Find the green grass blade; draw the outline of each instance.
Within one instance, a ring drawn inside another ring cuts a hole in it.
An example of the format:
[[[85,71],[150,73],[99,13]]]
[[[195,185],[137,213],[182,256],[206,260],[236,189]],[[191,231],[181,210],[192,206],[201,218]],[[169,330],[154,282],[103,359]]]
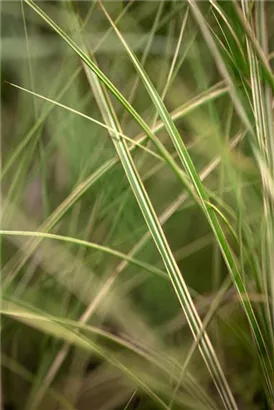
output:
[[[40,114],[35,123],[31,128],[27,134],[20,143],[19,143],[9,159],[1,171],[1,179],[2,181],[7,174],[18,158],[22,153],[25,148],[29,143],[35,134],[39,133],[40,128],[47,117],[50,113],[53,107],[51,104],[45,111]],[[58,93],[57,100],[61,98],[74,81],[81,71],[80,66],[74,73],[66,85],[60,93]]]
[[[41,95],[41,94],[32,91],[20,86],[15,84],[9,83],[10,85],[14,87],[30,94],[46,101],[49,102],[54,105],[65,109],[68,111],[73,113],[94,123],[101,127],[106,129],[106,130],[114,132],[115,130],[103,123],[81,112],[61,103],[57,101]],[[121,133],[118,133],[118,135],[126,140],[132,144],[137,146],[156,158],[160,160],[164,160],[160,156],[145,146],[142,145],[138,140],[136,141],[133,139]]]
[[[11,235],[20,236],[35,237],[45,239],[56,240],[90,248],[96,250],[112,255],[124,260],[150,272],[160,276],[166,278],[167,276],[165,272],[155,267],[136,259],[129,256],[111,248],[94,243],[83,240],[77,238],[49,233],[42,232],[22,231],[15,231],[2,229],[0,231],[0,235]]]

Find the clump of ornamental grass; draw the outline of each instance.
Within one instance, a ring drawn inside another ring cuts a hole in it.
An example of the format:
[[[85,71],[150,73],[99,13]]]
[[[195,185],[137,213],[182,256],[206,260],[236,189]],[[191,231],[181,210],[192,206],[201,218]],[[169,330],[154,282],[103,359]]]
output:
[[[259,2],[133,1],[55,2],[42,3],[27,0],[20,2],[2,2],[2,17],[11,23],[3,29],[2,72],[3,163],[2,170],[2,398],[3,406],[25,409],[228,409],[271,409],[274,405],[273,351],[274,347],[273,305],[274,287],[274,149],[272,112],[274,81],[271,65],[272,25],[272,3]]]

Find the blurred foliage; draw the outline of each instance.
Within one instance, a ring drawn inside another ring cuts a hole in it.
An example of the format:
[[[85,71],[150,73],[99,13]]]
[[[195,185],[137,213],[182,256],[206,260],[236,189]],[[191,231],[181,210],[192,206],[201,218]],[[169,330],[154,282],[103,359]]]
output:
[[[3,297],[37,314],[74,321],[73,328],[77,335],[76,325],[103,284],[118,272],[112,288],[87,323],[122,338],[130,337],[133,345],[146,344],[166,360],[165,355],[171,358],[164,377],[159,369],[119,343],[86,331],[88,339],[102,350],[101,354],[79,344],[69,348],[64,360],[41,400],[36,402],[40,390],[67,336],[58,336],[58,326],[45,330],[39,320],[2,317],[2,391],[5,409],[155,409],[163,407],[150,392],[138,385],[137,376],[166,403],[173,402],[172,409],[224,408],[198,351],[194,355],[176,395],[177,364],[183,365],[192,338],[170,281],[131,264],[121,268],[121,259],[97,250],[45,239],[24,261],[29,237],[2,236]],[[27,5],[19,1],[1,1],[1,8],[2,224],[3,229],[39,231],[63,202],[88,178],[116,156],[111,136],[106,129],[76,114],[17,88],[11,84],[26,88],[102,122],[102,113],[90,87],[82,62],[56,33]],[[253,158],[249,141],[244,138],[233,151],[227,146],[243,128],[226,89],[223,94],[197,107],[175,122],[197,169],[200,173],[218,155],[222,164],[205,179],[205,187],[221,201],[220,208],[237,234],[242,211],[253,236],[254,254],[260,253],[259,229],[263,208],[259,169]],[[128,254],[147,232],[147,227],[119,161],[93,183],[49,230],[49,232],[90,241]],[[151,127],[159,120],[154,106],[132,63],[97,2],[87,1],[40,1],[39,6],[77,42],[72,22],[77,15],[83,25],[82,39],[102,70]],[[114,1],[103,3],[131,48],[135,52],[160,95],[165,87],[188,6],[184,1]],[[193,297],[198,311],[203,319],[227,275],[227,269],[206,220],[197,204],[187,197],[164,224],[166,236]],[[247,323],[234,290],[230,289],[213,318],[208,330],[240,410],[267,409],[260,373]],[[163,99],[170,112],[188,103],[220,82],[225,87],[223,79],[194,18],[189,11],[171,82]],[[232,24],[236,40],[209,1],[198,3],[210,29],[223,44],[218,43],[221,53],[244,104],[251,93],[245,36],[231,1],[218,2]],[[158,216],[162,215],[185,189],[166,163],[139,148],[132,155]],[[134,140],[142,131],[115,97],[110,98],[125,135]],[[164,271],[165,267],[150,237],[134,257]],[[270,54],[274,44],[273,2],[266,2],[268,46]],[[176,152],[164,128],[157,135],[178,162]],[[243,258],[228,227],[224,224],[224,228],[237,257]],[[252,106],[247,106],[248,116],[253,117]],[[145,146],[156,152],[151,141]],[[244,208],[237,209],[240,196]],[[112,364],[119,359],[124,367]],[[250,292],[255,282],[250,279]],[[122,373],[127,365],[129,374]],[[107,360],[115,354],[113,363]]]

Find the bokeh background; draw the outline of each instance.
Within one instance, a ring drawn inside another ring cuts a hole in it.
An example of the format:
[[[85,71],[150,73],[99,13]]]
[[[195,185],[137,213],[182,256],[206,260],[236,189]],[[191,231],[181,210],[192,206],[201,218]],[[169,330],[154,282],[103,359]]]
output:
[[[149,234],[145,222],[116,153],[110,132],[86,117],[104,122],[101,107],[94,95],[84,64],[59,35],[26,3],[18,1],[1,1],[1,77],[2,229],[22,231],[40,231],[88,241],[136,258],[143,266],[128,262],[122,257],[98,249],[51,239],[36,239],[26,236],[2,236],[2,264],[3,298],[12,304],[12,314],[2,316],[2,410],[27,409],[140,409],[145,410],[162,408],[161,400],[171,409],[190,409],[223,408],[210,376],[197,348],[194,353],[182,378],[179,371],[194,341],[158,251]],[[225,82],[186,1],[114,1],[103,2],[106,9],[149,76],[170,113],[178,113],[175,123],[199,173],[206,172],[205,185],[226,215],[232,210],[238,217],[229,221],[236,230],[240,221],[245,218],[254,237],[254,252],[260,252],[260,239],[256,234],[263,212],[260,175],[247,138],[238,138],[244,127],[235,111]],[[168,241],[202,319],[213,305],[224,281],[229,281],[227,270],[209,225],[200,209],[165,162],[140,147],[135,147],[132,155],[145,187],[163,225]],[[125,49],[97,2],[87,1],[39,1],[38,5],[81,47],[85,47],[100,68],[152,128],[160,122],[155,108]],[[261,377],[246,319],[234,288],[228,286],[207,328],[240,410],[270,409],[264,398]],[[230,65],[231,77],[244,96],[243,78],[248,86],[249,67],[246,55],[239,50],[237,41],[245,48],[244,34],[236,19],[233,2],[220,2],[222,9],[234,24],[235,39],[209,1],[198,3],[224,59]],[[133,141],[142,134],[142,130],[121,104],[109,93],[109,97],[124,134]],[[265,5],[266,24],[270,61],[273,42],[273,3],[268,1]],[[156,135],[178,162],[175,150],[166,131],[162,128]],[[245,275],[254,303],[260,303],[260,295],[255,292],[247,270]],[[225,229],[236,256],[245,263],[230,231]],[[73,339],[71,331],[78,335],[75,323],[84,323],[91,328],[81,329],[81,337]],[[146,141],[143,146],[157,154],[152,142]],[[239,210],[237,192],[243,205]],[[99,292],[110,284],[105,294]],[[13,85],[32,91],[35,95]]]

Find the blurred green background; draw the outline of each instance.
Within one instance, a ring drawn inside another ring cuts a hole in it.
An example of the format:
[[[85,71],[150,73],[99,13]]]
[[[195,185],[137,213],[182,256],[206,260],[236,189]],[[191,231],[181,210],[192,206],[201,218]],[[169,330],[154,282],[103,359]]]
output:
[[[102,122],[102,113],[89,83],[83,64],[63,40],[28,5],[18,1],[1,1],[1,69],[2,229],[49,232],[88,241],[129,254],[148,231],[119,160],[99,177],[95,175],[107,163],[117,157],[111,137],[106,129],[68,110],[13,86],[20,86]],[[184,1],[115,1],[104,1],[105,7],[145,69],[169,111],[191,108],[175,122],[198,171],[202,172],[220,154],[222,163],[208,174],[204,184],[210,191],[237,214],[237,200],[233,187],[240,186],[250,228],[254,234],[261,217],[262,203],[258,169],[251,156],[249,142],[243,139],[233,151],[227,147],[243,126],[234,110],[225,84],[196,22]],[[16,301],[17,310],[30,309],[40,315],[78,322],[105,283],[115,277],[112,286],[88,321],[89,325],[137,345],[143,343],[165,360],[165,355],[182,364],[193,340],[171,284],[167,278],[130,263],[123,266],[121,258],[98,250],[52,240],[44,240],[28,254],[29,237],[2,236],[3,295]],[[99,334],[84,332],[97,348],[86,348],[76,343],[68,347],[64,359],[44,392],[52,366],[68,339],[65,330],[22,316],[2,318],[2,410],[31,409],[153,409],[162,408],[149,389],[155,392],[175,409],[223,408],[198,350],[189,363],[188,375],[175,395],[176,381],[172,373],[175,363],[169,362],[166,374],[135,352]],[[203,319],[228,273],[205,217],[165,162],[138,147],[132,157],[159,218],[171,211],[163,226],[169,243],[192,295],[199,313]],[[160,118],[126,51],[97,3],[90,1],[39,1],[39,6],[82,47],[74,25],[76,16],[82,29],[81,39],[102,70],[152,128]],[[234,290],[229,288],[208,329],[240,410],[268,409],[263,396],[260,376],[245,318]],[[223,42],[221,52],[225,61],[230,60],[225,50],[232,47],[234,59],[230,66],[231,74],[241,93],[242,79],[248,76],[248,62],[238,49],[237,42],[212,11],[210,1],[198,3],[211,29]],[[146,243],[133,256],[163,273],[166,269],[151,238],[147,235]],[[125,136],[134,139],[143,132],[115,98],[108,93]],[[273,44],[273,2],[266,2],[266,9],[269,50]],[[165,130],[157,134],[177,162],[176,154]],[[232,2],[223,1],[220,6],[233,22],[235,12]],[[69,200],[73,202],[51,223],[55,211]],[[236,21],[234,29],[244,48],[244,37]],[[85,185],[83,191],[74,202],[74,194]],[[172,209],[174,202],[183,195],[187,196]],[[156,153],[151,141],[144,145]],[[255,234],[254,249],[260,246]],[[233,238],[227,228],[227,234],[234,246]],[[144,384],[143,388],[136,381],[137,376]]]

